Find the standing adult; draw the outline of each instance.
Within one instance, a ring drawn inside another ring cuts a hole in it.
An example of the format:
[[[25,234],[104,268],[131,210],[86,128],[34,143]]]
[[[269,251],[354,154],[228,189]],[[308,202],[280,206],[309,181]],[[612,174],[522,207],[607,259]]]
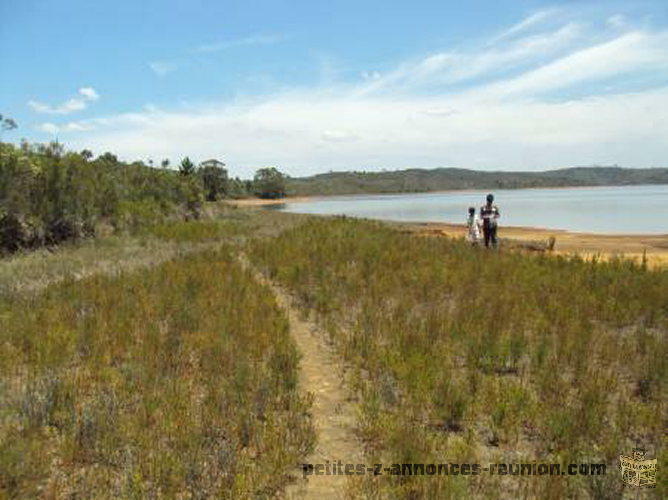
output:
[[[497,233],[498,220],[500,216],[500,212],[497,205],[494,204],[494,197],[491,193],[486,196],[486,204],[481,207],[480,211],[480,215],[483,221],[483,230],[485,247],[489,248],[491,243],[492,248],[496,248],[498,244]]]

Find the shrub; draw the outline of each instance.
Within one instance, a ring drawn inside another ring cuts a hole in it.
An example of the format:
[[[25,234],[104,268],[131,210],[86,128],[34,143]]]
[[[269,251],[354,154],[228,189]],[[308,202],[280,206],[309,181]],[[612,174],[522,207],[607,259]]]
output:
[[[605,262],[589,262],[579,258],[534,256],[508,252],[474,252],[461,241],[404,234],[380,223],[344,218],[317,218],[284,232],[277,239],[253,241],[251,258],[296,295],[304,308],[315,312],[343,356],[360,374],[356,388],[361,399],[359,425],[370,460],[393,463],[408,457],[413,462],[563,462],[613,463],[619,453],[641,445],[656,456],[661,447],[664,424],[658,380],[666,379],[668,352],[668,270],[652,270],[622,259]],[[498,496],[499,483],[488,476],[471,477],[463,487],[448,477],[421,478],[380,476],[359,486],[371,498]],[[586,478],[555,482],[504,478],[504,491],[522,491],[528,497],[579,497],[599,487]]]

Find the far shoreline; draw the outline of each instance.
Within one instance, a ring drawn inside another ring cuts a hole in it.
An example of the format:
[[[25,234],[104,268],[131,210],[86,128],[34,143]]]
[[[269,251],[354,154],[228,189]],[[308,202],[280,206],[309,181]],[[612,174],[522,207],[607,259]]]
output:
[[[223,203],[234,206],[243,207],[248,207],[272,205],[277,205],[287,203],[295,203],[311,201],[315,199],[330,197],[328,196],[288,196],[281,198],[250,198],[228,199],[223,200]]]
[[[275,205],[289,203],[300,203],[323,199],[331,199],[355,197],[378,196],[422,195],[433,194],[462,193],[473,193],[507,191],[559,190],[567,190],[601,188],[649,187],[654,186],[666,186],[668,184],[658,183],[651,184],[616,184],[594,185],[528,187],[512,188],[476,188],[418,191],[380,192],[352,193],[330,194],[298,195],[288,195],[282,198],[257,198],[253,197],[234,199],[226,199],[224,202],[231,205],[240,206],[254,206]]]

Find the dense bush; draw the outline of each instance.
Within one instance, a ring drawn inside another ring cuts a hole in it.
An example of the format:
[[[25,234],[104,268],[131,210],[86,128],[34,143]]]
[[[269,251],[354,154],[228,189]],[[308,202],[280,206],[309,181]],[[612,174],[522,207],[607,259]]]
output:
[[[228,189],[228,174],[223,163],[216,160],[207,160],[201,164],[198,173],[201,179],[207,201],[215,201],[226,196]]]
[[[286,193],[286,177],[274,167],[262,168],[257,171],[254,178],[255,195],[261,198],[273,199],[285,197]]]
[[[285,176],[274,168],[258,170],[255,181],[229,177],[223,163],[216,160],[207,160],[197,167],[187,156],[180,164],[178,170],[169,169],[169,160],[163,160],[159,169],[140,162],[127,163],[119,161],[114,154],[107,152],[94,159],[90,151],[68,152],[58,143],[32,145],[25,142],[18,146],[0,142],[0,252],[6,253],[94,235],[99,223],[103,221],[115,229],[134,229],[172,215],[180,215],[187,220],[199,218],[203,201],[215,201],[225,198],[243,198],[255,194],[264,197],[282,197],[285,192]]]
[[[20,249],[54,244],[94,234],[97,225],[103,218],[116,228],[136,225],[147,219],[153,221],[168,214],[185,211],[185,215],[196,217],[203,197],[201,184],[197,178],[177,175],[174,171],[151,168],[140,162],[128,163],[119,162],[113,154],[106,153],[93,160],[89,151],[78,153],[66,152],[60,144],[32,145],[24,143],[19,147],[9,144],[0,144],[0,251],[11,252]]]

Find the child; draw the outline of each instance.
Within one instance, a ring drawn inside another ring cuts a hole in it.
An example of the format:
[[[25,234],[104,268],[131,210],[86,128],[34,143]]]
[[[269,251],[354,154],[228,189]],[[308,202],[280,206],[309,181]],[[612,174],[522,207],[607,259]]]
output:
[[[480,240],[481,220],[476,216],[474,207],[469,207],[468,211],[467,226],[468,230],[467,239],[473,246],[477,246]]]

